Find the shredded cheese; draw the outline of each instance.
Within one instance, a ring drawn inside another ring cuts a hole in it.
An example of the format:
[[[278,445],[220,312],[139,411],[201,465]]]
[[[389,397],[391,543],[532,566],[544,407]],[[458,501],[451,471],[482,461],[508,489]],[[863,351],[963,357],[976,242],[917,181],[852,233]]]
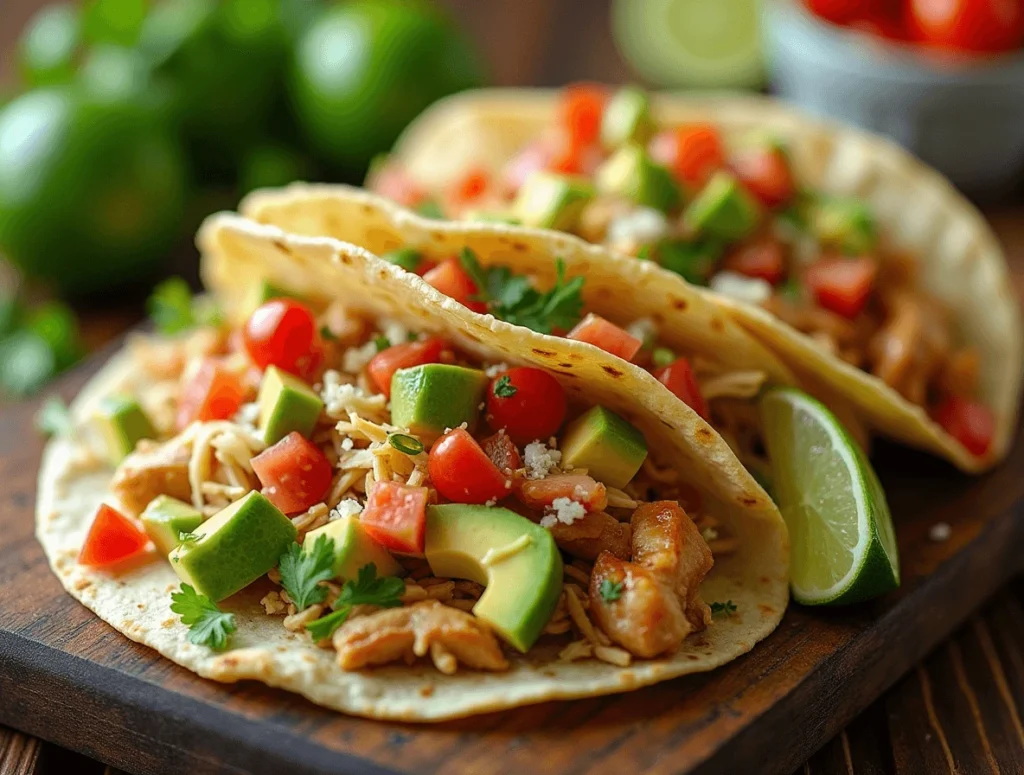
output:
[[[346,372],[353,374],[359,373],[378,352],[376,342],[372,339],[361,346],[351,347],[346,350],[342,357],[342,369]]]

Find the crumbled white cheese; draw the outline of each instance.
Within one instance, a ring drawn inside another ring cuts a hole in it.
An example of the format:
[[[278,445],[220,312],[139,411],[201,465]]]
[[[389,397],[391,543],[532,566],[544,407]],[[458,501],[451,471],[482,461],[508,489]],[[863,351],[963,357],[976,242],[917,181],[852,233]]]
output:
[[[358,374],[378,352],[376,341],[372,339],[363,345],[358,347],[350,347],[344,353],[342,359],[342,367],[344,371],[353,374]]]
[[[626,331],[631,335],[645,344],[653,342],[657,339],[658,331],[657,327],[652,318],[646,317],[635,320],[626,327]]]
[[[361,514],[363,507],[358,501],[350,498],[346,498],[338,503],[336,507],[330,510],[329,515],[329,520],[332,521]]]
[[[544,527],[550,528],[559,523],[570,525],[576,521],[585,517],[586,511],[583,505],[575,501],[565,497],[561,497],[553,500],[551,508],[553,512],[543,517],[540,524]]]
[[[943,542],[949,539],[951,535],[951,528],[949,524],[944,522],[939,522],[930,527],[929,533],[929,539],[935,542]]]
[[[716,540],[719,536],[718,531],[714,528],[709,526],[704,528],[701,532],[701,535],[705,542],[710,542]]]
[[[408,342],[409,330],[399,322],[391,320],[384,320],[381,324],[381,330],[383,334],[392,346]]]
[[[610,221],[607,232],[607,241],[613,243],[632,243],[641,245],[656,242],[668,234],[668,221],[664,214],[654,209],[643,207],[639,207],[615,218]]]
[[[349,383],[348,378],[336,371],[330,370],[324,374],[322,387],[319,393],[327,414],[333,417],[341,417],[353,411],[361,415],[375,416],[383,410],[387,401],[383,394],[370,395],[356,385]]]
[[[354,448],[354,444],[353,439],[349,437],[345,437],[341,442],[340,446],[343,451],[350,451]]]
[[[760,278],[751,278],[739,273],[725,270],[718,273],[710,279],[710,289],[721,294],[747,303],[760,304],[768,300],[772,293],[772,286],[766,281]]]
[[[536,441],[527,444],[524,450],[524,462],[527,472],[527,479],[542,479],[561,463],[562,452],[550,448],[542,442]]]
[[[498,363],[486,367],[484,371],[487,377],[493,379],[502,373],[508,370],[509,368],[508,364],[504,363]]]

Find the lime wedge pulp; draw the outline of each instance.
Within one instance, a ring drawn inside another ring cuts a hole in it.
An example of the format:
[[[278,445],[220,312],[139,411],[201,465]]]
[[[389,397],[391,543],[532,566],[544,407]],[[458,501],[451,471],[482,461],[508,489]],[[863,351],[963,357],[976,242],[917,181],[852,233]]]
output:
[[[773,475],[774,495],[790,531],[792,557],[791,588],[795,600],[806,605],[843,604],[871,599],[899,586],[899,562],[895,534],[884,492],[864,454],[836,418],[822,403],[793,388],[772,388],[761,398],[761,416]]]

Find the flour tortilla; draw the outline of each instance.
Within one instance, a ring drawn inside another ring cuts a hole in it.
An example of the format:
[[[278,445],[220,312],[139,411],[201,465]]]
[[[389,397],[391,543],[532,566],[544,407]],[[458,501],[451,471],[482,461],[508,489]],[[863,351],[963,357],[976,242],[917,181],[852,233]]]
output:
[[[305,636],[285,631],[279,617],[266,616],[258,600],[273,587],[260,582],[221,604],[236,615],[238,626],[230,651],[219,654],[187,642],[187,630],[169,609],[170,594],[180,583],[169,564],[159,559],[115,576],[80,567],[75,560],[97,506],[107,498],[112,471],[95,462],[75,439],[57,438],[45,450],[39,485],[36,533],[56,574],[69,592],[119,631],[200,675],[224,682],[252,679],[299,693],[323,706],[366,717],[407,721],[438,721],[555,699],[586,697],[624,691],[687,674],[709,671],[748,651],[778,625],[788,600],[788,538],[779,512],[711,428],[642,370],[627,366],[585,344],[527,333],[496,320],[474,315],[414,277],[356,247],[328,239],[302,238],[223,214],[206,222],[198,238],[204,254],[203,274],[208,287],[236,315],[251,285],[264,278],[302,293],[330,294],[368,312],[399,319],[418,330],[441,333],[467,350],[501,361],[560,369],[566,388],[623,414],[643,430],[651,447],[674,459],[683,477],[700,490],[707,506],[740,541],[736,553],[720,558],[700,590],[707,601],[731,600],[738,606],[734,616],[717,617],[707,631],[686,640],[681,651],[671,659],[639,661],[624,669],[593,660],[566,664],[555,657],[564,640],[535,647],[528,656],[513,656],[509,673],[460,672],[446,677],[427,665],[385,667],[362,672],[344,672],[336,666],[333,653],[317,647]],[[114,357],[71,405],[76,424],[84,421],[102,397],[115,392],[143,393],[153,379],[127,349]],[[625,371],[616,379],[603,371],[608,364]]]
[[[685,97],[663,94],[653,97],[654,118],[661,126],[709,121],[720,128],[728,144],[741,142],[752,134],[769,132],[787,142],[798,180],[813,189],[833,194],[856,196],[870,203],[888,245],[914,253],[922,263],[921,284],[952,312],[958,342],[979,348],[983,364],[979,397],[994,411],[997,433],[987,456],[973,457],[927,416],[926,412],[871,375],[840,360],[760,308],[708,293],[740,324],[777,353],[799,376],[810,375],[831,393],[850,402],[872,430],[946,458],[965,471],[980,472],[1005,457],[1015,428],[1024,360],[1020,312],[1001,247],[980,213],[943,177],[888,140],[861,131],[812,118],[771,98],[729,96]],[[557,92],[546,90],[492,90],[463,93],[436,103],[407,129],[394,148],[397,161],[430,190],[441,189],[472,166],[495,172],[525,144],[553,123]]]

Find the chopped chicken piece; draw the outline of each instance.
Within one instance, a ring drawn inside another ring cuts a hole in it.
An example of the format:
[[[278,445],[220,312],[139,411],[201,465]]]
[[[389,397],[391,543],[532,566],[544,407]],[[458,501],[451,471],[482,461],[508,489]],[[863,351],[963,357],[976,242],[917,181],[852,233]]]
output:
[[[187,443],[178,437],[162,443],[149,440],[140,441],[135,451],[126,457],[115,473],[111,486],[112,491],[126,509],[134,515],[141,513],[153,498],[163,494],[188,502],[191,498],[188,470],[190,451]]]
[[[552,526],[550,530],[558,546],[572,556],[593,562],[602,552],[607,551],[619,559],[628,560],[630,556],[631,529],[629,524],[620,522],[605,512],[592,512],[568,525],[560,522]]]

